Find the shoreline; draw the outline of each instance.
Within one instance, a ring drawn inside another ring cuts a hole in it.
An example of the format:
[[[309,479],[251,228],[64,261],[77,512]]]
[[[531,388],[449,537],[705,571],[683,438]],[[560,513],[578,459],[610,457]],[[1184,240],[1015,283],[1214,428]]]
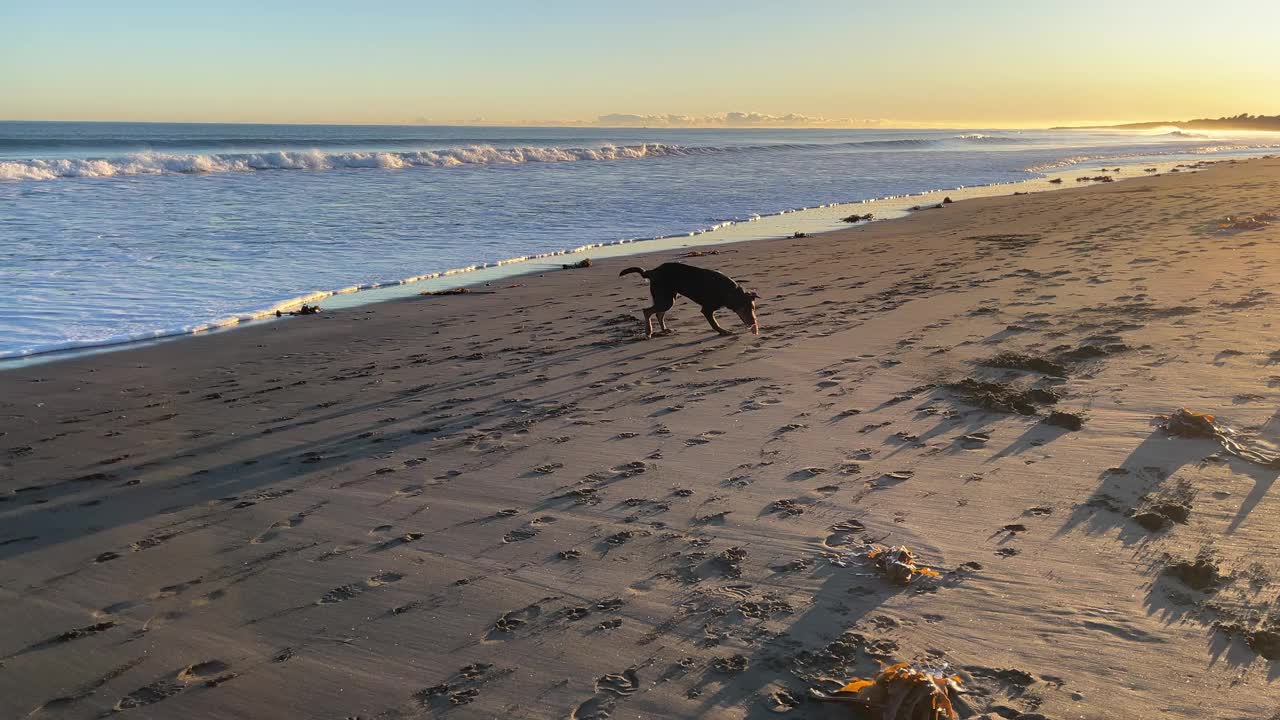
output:
[[[693,304],[681,299],[667,316],[673,335],[643,339],[640,316],[648,288],[619,269],[674,259],[680,247],[564,272],[532,273],[492,293],[399,299],[166,343],[0,372],[0,611],[12,622],[0,642],[0,717],[352,717],[706,717],[761,720],[779,711],[814,720],[847,718],[847,708],[809,702],[809,690],[876,673],[879,661],[923,664],[959,676],[975,720],[995,717],[1224,719],[1269,716],[1280,703],[1275,607],[1280,603],[1280,474],[1211,438],[1165,432],[1158,418],[1182,407],[1211,415],[1247,448],[1280,447],[1280,375],[1275,374],[1280,222],[1221,229],[1223,217],[1280,212],[1280,157],[1048,193],[991,196],[808,238],[722,244],[706,263],[759,292],[761,335],[716,336]],[[896,585],[866,556],[868,543],[908,547],[936,576]]]
[[[163,329],[97,341],[70,342],[31,352],[14,351],[0,354],[0,371],[63,360],[68,358],[112,352],[242,328],[278,319],[275,313],[287,313],[303,305],[328,300],[333,308],[360,307],[422,292],[475,286],[558,268],[556,263],[537,264],[553,258],[574,262],[592,254],[604,258],[645,254],[677,248],[705,248],[727,243],[787,239],[790,233],[821,234],[840,231],[845,225],[836,218],[871,205],[887,214],[870,221],[875,223],[909,216],[911,205],[935,203],[954,194],[957,200],[998,196],[1004,190],[1040,192],[1073,188],[1071,174],[1089,171],[1086,166],[1101,162],[1118,170],[1116,182],[1151,176],[1137,173],[1148,167],[1157,167],[1157,175],[1191,163],[1206,166],[1221,162],[1245,162],[1272,156],[1261,149],[1255,156],[1218,160],[1194,160],[1195,154],[1178,155],[1179,159],[1113,162],[1116,158],[1081,158],[1027,171],[1042,173],[1042,177],[1006,182],[932,190],[915,194],[888,196],[789,209],[741,220],[728,220],[680,234],[606,241],[414,275],[400,279],[366,283],[330,290],[316,290],[305,295],[279,301],[269,307],[171,329]],[[781,235],[779,229],[793,226]],[[1141,157],[1158,158],[1164,155],[1150,155]]]

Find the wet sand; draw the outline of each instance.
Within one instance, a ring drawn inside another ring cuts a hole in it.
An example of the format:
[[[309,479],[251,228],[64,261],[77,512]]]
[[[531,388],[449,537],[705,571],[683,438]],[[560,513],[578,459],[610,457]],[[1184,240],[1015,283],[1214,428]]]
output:
[[[848,707],[802,702],[808,688],[875,672],[877,659],[946,663],[963,678],[975,716],[1036,718],[1270,718],[1280,704],[1280,653],[1276,469],[1227,454],[1214,439],[1169,436],[1155,418],[1183,406],[1211,414],[1265,448],[1280,436],[1280,340],[1274,325],[1280,225],[1224,232],[1213,222],[1227,215],[1280,212],[1280,160],[1268,159],[1040,194],[963,201],[902,219],[801,239],[732,244],[689,262],[723,270],[760,294],[761,336],[718,337],[686,300],[666,316],[675,334],[643,340],[640,319],[648,289],[620,268],[678,259],[680,251],[617,259],[495,283],[491,294],[412,298],[0,373],[0,717],[273,718],[522,718],[848,716]],[[908,546],[942,577],[895,586],[853,552],[866,541]]]

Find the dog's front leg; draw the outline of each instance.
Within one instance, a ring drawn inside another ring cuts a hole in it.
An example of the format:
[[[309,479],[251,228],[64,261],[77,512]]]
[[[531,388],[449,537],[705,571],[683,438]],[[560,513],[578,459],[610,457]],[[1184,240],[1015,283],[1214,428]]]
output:
[[[731,335],[731,333],[718,324],[714,317],[714,309],[708,308],[703,308],[702,312],[712,329],[721,335],[726,336]]]

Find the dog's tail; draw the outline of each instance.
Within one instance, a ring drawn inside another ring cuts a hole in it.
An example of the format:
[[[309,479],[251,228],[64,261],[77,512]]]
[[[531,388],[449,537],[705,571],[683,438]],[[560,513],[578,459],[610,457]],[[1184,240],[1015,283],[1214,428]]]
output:
[[[630,267],[623,270],[619,273],[619,277],[621,277],[633,273],[641,275],[644,278],[648,279],[649,275],[648,272],[639,267]]]

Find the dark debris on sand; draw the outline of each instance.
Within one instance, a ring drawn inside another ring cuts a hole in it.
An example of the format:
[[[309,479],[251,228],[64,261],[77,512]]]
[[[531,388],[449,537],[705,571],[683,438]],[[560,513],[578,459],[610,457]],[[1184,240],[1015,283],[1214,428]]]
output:
[[[1044,424],[1063,428],[1070,431],[1078,431],[1083,428],[1085,417],[1081,414],[1059,411],[1053,411],[1043,420]]]
[[[1072,366],[1130,350],[1127,344],[1116,342],[1100,344],[1087,344],[1074,348],[1062,346],[1043,356],[1007,351],[979,363],[987,367],[1035,372],[1054,377],[1065,377],[1072,371]]]
[[[1046,358],[1012,352],[1003,352],[981,363],[985,366],[1006,369],[1027,370],[1053,376],[1061,377],[1067,375],[1067,368],[1062,364]]]
[[[1060,398],[1058,394],[1051,390],[1042,388],[1019,388],[1009,383],[985,381],[969,378],[956,382],[950,383],[944,386],[961,400],[968,403],[994,412],[1013,413],[1030,416],[1038,414],[1039,406],[1056,404]]]
[[[1212,558],[1201,555],[1194,560],[1180,559],[1171,560],[1165,567],[1164,573],[1180,582],[1191,589],[1208,592],[1216,590],[1225,579],[1217,563]]]
[[[1195,487],[1190,481],[1182,479],[1164,487],[1158,492],[1145,495],[1141,498],[1141,503],[1127,514],[1142,527],[1153,533],[1162,531],[1176,524],[1184,524],[1188,522],[1197,492]]]
[[[286,313],[291,316],[303,316],[319,314],[323,309],[318,305],[309,305],[304,303],[296,310]],[[281,317],[285,314],[281,310],[277,310],[274,315],[278,318]]]
[[[854,223],[866,221],[871,221],[874,217],[873,213],[859,214],[855,213],[841,219],[842,222],[849,223]]]
[[[1185,523],[1189,517],[1191,508],[1189,506],[1173,502],[1157,502],[1134,514],[1133,519],[1144,528],[1152,532],[1158,532],[1171,526],[1175,523]]]

